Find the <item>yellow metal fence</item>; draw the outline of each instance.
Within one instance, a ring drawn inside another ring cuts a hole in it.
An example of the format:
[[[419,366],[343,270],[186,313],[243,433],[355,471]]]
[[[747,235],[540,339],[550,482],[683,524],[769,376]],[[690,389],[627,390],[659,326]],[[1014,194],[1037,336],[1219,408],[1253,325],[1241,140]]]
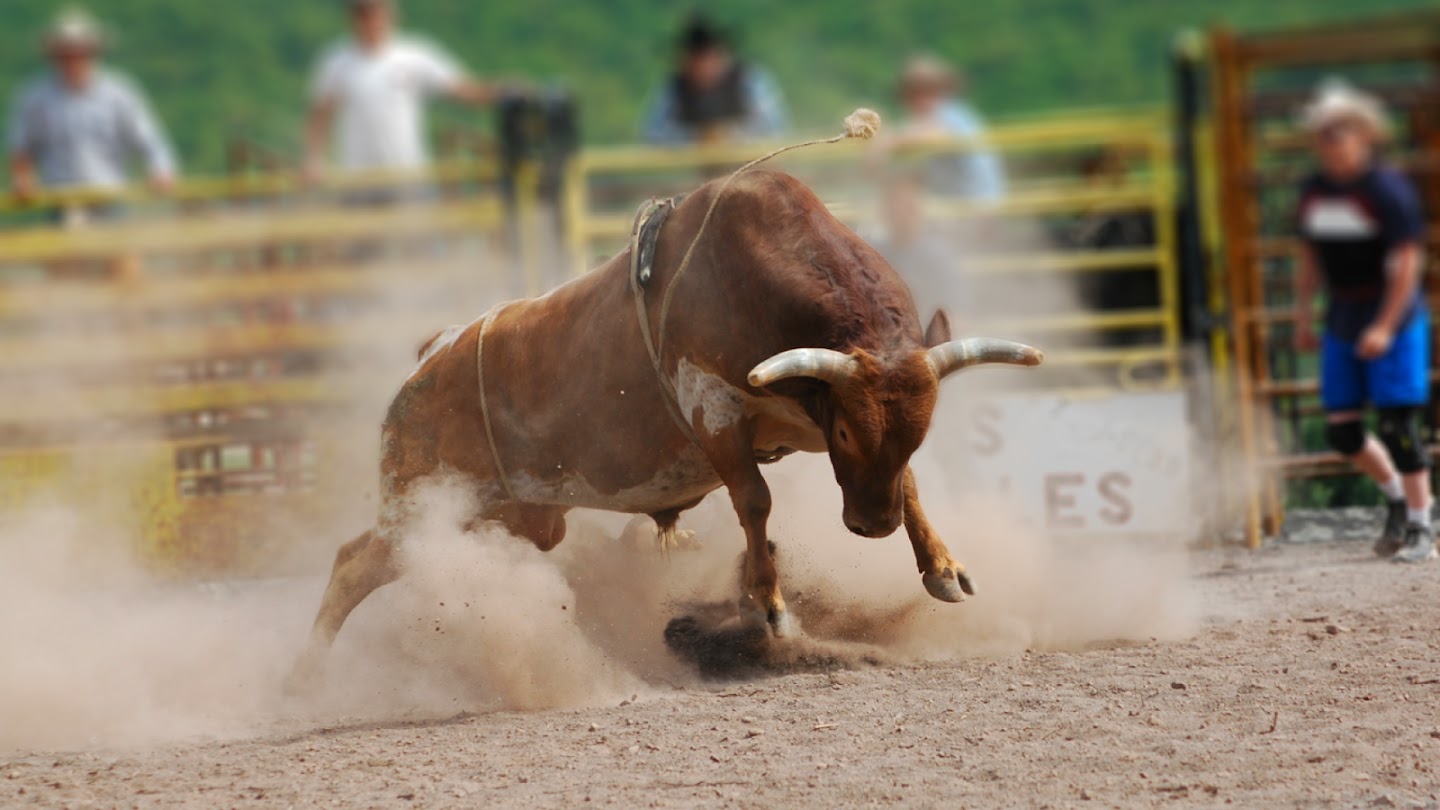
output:
[[[0,504],[10,511],[45,502],[103,517],[159,566],[189,573],[271,571],[301,532],[330,532],[352,524],[374,486],[379,417],[421,342],[447,323],[467,319],[519,284],[520,263],[494,167],[451,167],[423,178],[351,178],[320,189],[298,187],[285,177],[189,183],[162,201],[140,195],[65,194],[0,207],[0,285]],[[83,228],[56,228],[47,212],[77,206],[103,212]]]

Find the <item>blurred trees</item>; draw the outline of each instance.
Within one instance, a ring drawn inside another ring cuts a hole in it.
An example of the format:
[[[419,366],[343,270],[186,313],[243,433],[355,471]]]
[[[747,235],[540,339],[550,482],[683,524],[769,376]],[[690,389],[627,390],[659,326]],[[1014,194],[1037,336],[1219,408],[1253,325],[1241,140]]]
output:
[[[731,0],[704,4],[740,34],[742,53],[773,70],[786,90],[798,129],[829,129],[857,103],[889,108],[895,65],[913,49],[933,50],[967,69],[978,105],[990,115],[1002,117],[1061,108],[1152,103],[1165,98],[1169,47],[1176,30],[1224,22],[1238,28],[1270,27],[1432,6],[1434,0],[1173,0],[1148,4],[1131,0],[1006,0],[1002,2],[957,2],[953,0],[791,0]],[[190,171],[221,168],[229,136],[242,133],[276,149],[294,151],[303,114],[308,73],[318,50],[344,30],[341,0],[245,0],[239,3],[180,0],[90,0],[115,35],[112,59],[144,84],[169,127]],[[400,0],[406,26],[437,39],[482,75],[526,75],[567,84],[582,98],[585,135],[592,142],[633,141],[640,110],[666,70],[672,50],[669,34],[687,6],[655,0],[513,0]],[[5,0],[0,12],[0,91],[8,102],[20,80],[39,67],[37,38],[61,0]],[[488,127],[488,118],[452,109],[441,117]]]

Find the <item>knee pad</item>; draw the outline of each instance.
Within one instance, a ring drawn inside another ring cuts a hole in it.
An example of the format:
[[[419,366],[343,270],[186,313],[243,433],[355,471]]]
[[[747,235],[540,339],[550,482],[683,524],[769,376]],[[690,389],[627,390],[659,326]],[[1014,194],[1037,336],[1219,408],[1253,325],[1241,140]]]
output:
[[[1358,419],[1341,422],[1328,423],[1326,427],[1326,439],[1330,447],[1344,456],[1348,457],[1356,455],[1363,449],[1365,442],[1365,433],[1363,423]]]
[[[1429,453],[1420,430],[1420,412],[1414,407],[1379,409],[1377,435],[1388,451],[1398,470],[1403,474],[1419,472],[1429,468]]]

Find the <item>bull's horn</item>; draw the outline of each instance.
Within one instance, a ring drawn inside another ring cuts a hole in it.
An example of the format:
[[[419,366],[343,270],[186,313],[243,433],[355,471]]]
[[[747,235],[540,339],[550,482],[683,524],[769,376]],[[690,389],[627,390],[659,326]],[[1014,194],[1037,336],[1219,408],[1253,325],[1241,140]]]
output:
[[[993,363],[1033,366],[1042,364],[1044,356],[1042,352],[1028,345],[1006,340],[991,338],[968,338],[960,340],[952,340],[929,349],[927,353],[927,360],[936,377],[942,379],[951,373],[973,365]]]
[[[757,365],[749,372],[748,381],[754,387],[763,387],[778,381],[798,377],[808,377],[839,385],[853,377],[857,364],[856,359],[848,354],[828,349],[816,348],[797,348],[775,355]]]

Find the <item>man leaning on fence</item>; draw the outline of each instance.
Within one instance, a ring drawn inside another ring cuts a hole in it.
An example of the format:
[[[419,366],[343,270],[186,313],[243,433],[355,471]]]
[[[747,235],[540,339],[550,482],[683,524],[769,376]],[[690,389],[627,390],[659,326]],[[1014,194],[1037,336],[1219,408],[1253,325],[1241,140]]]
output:
[[[140,90],[125,77],[96,63],[103,41],[100,26],[84,11],[70,9],[59,16],[45,38],[45,49],[53,69],[25,84],[17,99],[9,124],[8,147],[12,190],[22,199],[33,198],[40,188],[115,190],[127,185],[130,161],[137,159],[144,164],[152,189],[168,191],[176,175],[176,161],[167,139]]]
[[[1301,125],[1312,140],[1320,170],[1302,181],[1297,218],[1302,240],[1297,278],[1297,341],[1301,348],[1320,348],[1321,399],[1327,415],[1326,437],[1330,445],[1376,482],[1388,501],[1387,520],[1374,548],[1377,554],[1401,562],[1419,562],[1437,558],[1432,526],[1428,451],[1420,429],[1421,414],[1429,399],[1430,321],[1420,285],[1425,221],[1415,190],[1403,176],[1379,160],[1376,152],[1388,129],[1380,101],[1347,85],[1332,81],[1323,86],[1302,114]],[[1323,284],[1328,299],[1322,339],[1315,336],[1312,303],[1315,291]],[[1376,436],[1366,432],[1362,421],[1367,404],[1378,411]]]
[[[425,141],[424,104],[430,97],[441,96],[469,104],[487,104],[497,100],[501,87],[474,79],[444,50],[426,40],[396,31],[396,0],[343,0],[349,16],[352,36],[330,47],[321,58],[312,84],[312,104],[306,138],[306,174],[314,181],[323,173],[327,144],[333,137],[335,159],[341,169],[351,172],[377,171],[414,172],[428,168],[429,154]]]
[[[717,143],[737,140],[770,138],[780,135],[786,127],[785,105],[778,85],[768,72],[758,66],[739,60],[733,53],[731,35],[703,16],[694,14],[685,24],[678,39],[678,61],[675,71],[651,101],[643,125],[643,137],[649,143],[669,146],[700,143]]]

